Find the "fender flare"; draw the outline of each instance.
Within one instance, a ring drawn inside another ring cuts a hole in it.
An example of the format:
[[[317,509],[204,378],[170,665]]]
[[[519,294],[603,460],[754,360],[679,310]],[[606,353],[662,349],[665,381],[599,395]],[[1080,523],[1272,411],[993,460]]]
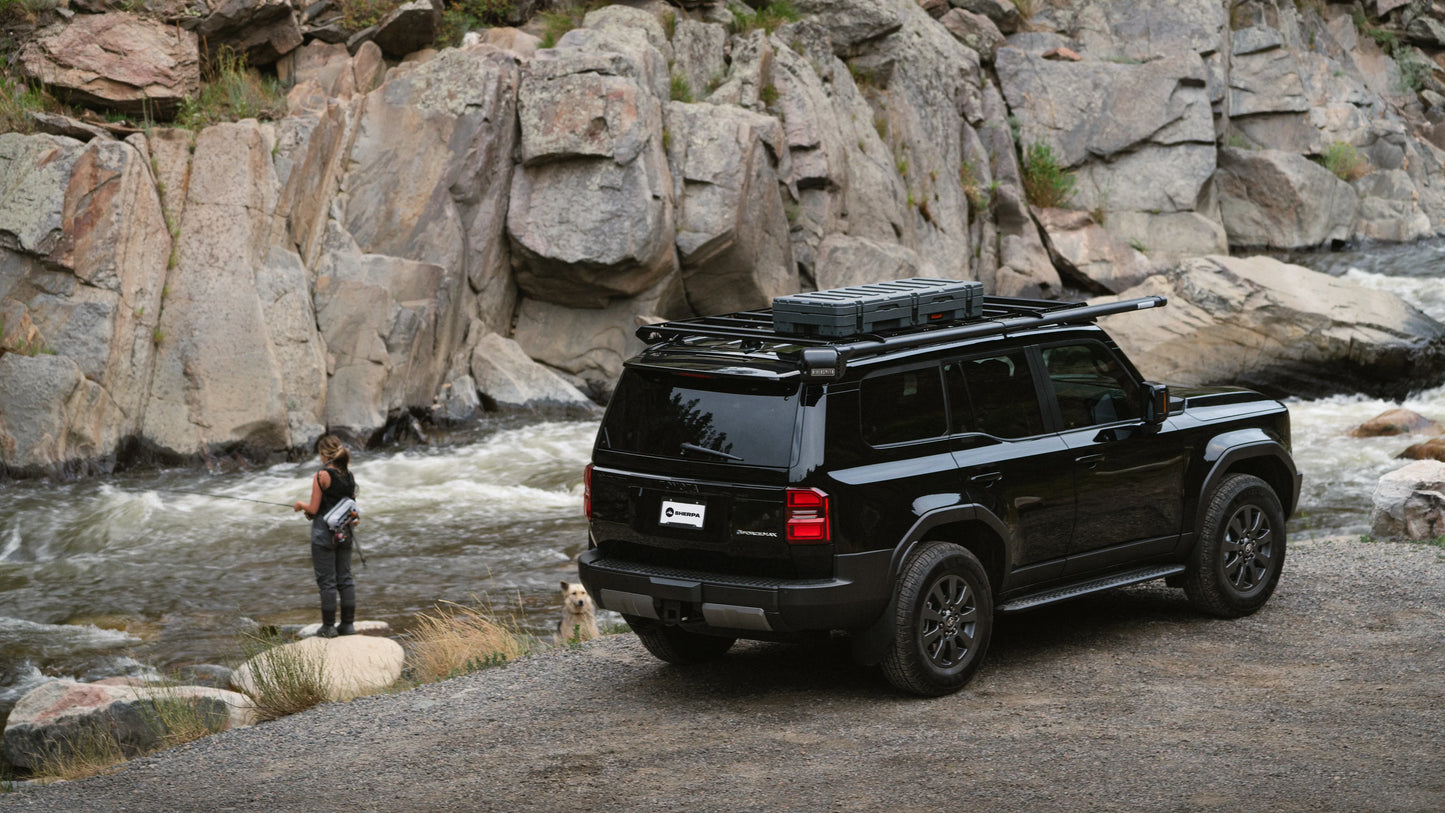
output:
[[[1245,459],[1268,457],[1282,466],[1290,477],[1288,493],[1278,494],[1287,519],[1298,505],[1301,477],[1290,455],[1280,442],[1258,429],[1243,429],[1222,434],[1211,439],[1205,449],[1204,460],[1211,465],[1197,493],[1192,527],[1197,535],[1201,529],[1209,497],[1222,481],[1230,467]]]
[[[897,588],[904,565],[920,544],[926,540],[930,531],[942,525],[963,521],[979,521],[990,527],[1005,542],[1002,550],[1004,573],[1008,568],[1011,557],[1007,541],[1012,537],[1004,522],[986,507],[976,503],[968,503],[938,509],[923,515],[910,527],[894,550],[889,566],[892,585],[889,601],[880,615],[870,626],[854,634],[852,642],[852,656],[856,663],[873,665],[881,661],[884,653],[893,640],[898,597]]]

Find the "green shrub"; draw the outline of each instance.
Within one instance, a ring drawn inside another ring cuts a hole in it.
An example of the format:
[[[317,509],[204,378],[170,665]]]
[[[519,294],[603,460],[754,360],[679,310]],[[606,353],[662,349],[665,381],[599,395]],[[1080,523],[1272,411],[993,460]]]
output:
[[[1024,191],[1029,204],[1042,207],[1062,207],[1070,201],[1075,193],[1075,179],[1073,174],[1064,170],[1049,145],[1039,142],[1030,146],[1024,153],[1021,168]]]
[[[1329,145],[1320,157],[1320,163],[1328,170],[1344,181],[1353,181],[1369,173],[1369,165],[1353,146],[1345,142],[1337,142]]]

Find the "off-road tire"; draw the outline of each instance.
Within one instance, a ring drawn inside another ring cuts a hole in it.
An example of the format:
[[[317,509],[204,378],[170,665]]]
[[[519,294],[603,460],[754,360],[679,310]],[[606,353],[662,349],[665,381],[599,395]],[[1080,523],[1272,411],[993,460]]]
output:
[[[735,642],[736,638],[715,636],[693,633],[674,626],[667,626],[651,619],[623,616],[647,650],[660,660],[675,664],[692,664],[715,660],[725,655]]]
[[[1271,487],[1262,479],[1248,474],[1233,474],[1224,478],[1209,497],[1200,537],[1183,576],[1183,587],[1192,606],[1201,611],[1218,617],[1233,618],[1251,614],[1264,605],[1275,590],[1283,568],[1286,546],[1285,519],[1280,501]]]
[[[990,585],[984,567],[971,552],[955,543],[927,542],[911,556],[903,570],[897,590],[894,637],[881,662],[884,675],[896,689],[923,696],[938,696],[950,693],[964,686],[983,662],[992,634],[993,602]]]

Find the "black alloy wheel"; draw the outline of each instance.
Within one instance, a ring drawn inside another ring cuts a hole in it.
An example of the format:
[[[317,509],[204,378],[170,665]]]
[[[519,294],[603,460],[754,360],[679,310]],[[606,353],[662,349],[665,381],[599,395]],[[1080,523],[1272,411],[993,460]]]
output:
[[[993,608],[991,588],[982,565],[970,551],[954,543],[926,542],[910,559],[899,582],[894,641],[882,659],[883,673],[894,687],[922,696],[936,696],[953,692],[965,685],[982,662],[991,637]]]
[[[1252,475],[1235,474],[1226,476],[1210,497],[1200,538],[1185,574],[1184,587],[1191,604],[1202,611],[1221,617],[1240,617],[1254,612],[1264,605],[1272,594],[1282,573],[1286,547],[1285,521],[1281,505],[1275,493],[1265,481]]]

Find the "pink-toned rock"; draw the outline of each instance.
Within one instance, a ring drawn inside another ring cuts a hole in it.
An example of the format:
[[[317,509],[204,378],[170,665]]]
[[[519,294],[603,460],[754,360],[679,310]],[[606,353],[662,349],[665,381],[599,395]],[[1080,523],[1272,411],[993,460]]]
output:
[[[18,58],[20,72],[41,82],[63,96],[82,104],[96,104],[131,113],[171,114],[183,99],[199,90],[200,65],[196,33],[122,12],[92,15],[79,15],[66,25],[53,27],[25,45]]]
[[[1436,438],[1408,446],[1398,457],[1404,459],[1445,461],[1445,438]]]
[[[1069,48],[1060,46],[1049,50],[1040,55],[1046,60],[1063,61],[1070,61],[1075,62],[1082,61],[1081,55]]]
[[[1350,430],[1349,437],[1378,437],[1408,434],[1430,434],[1434,435],[1445,434],[1445,428],[1438,423],[1407,409],[1398,408],[1389,410]]]
[[[54,680],[41,684],[21,698],[9,715],[4,732],[4,754],[12,765],[34,769],[50,754],[65,755],[68,750],[82,747],[98,728],[113,736],[125,755],[134,756],[159,747],[167,731],[157,704],[189,703],[213,732],[254,723],[254,705],[249,698],[236,692],[200,686],[138,686],[125,679],[85,684],[70,680]]]

